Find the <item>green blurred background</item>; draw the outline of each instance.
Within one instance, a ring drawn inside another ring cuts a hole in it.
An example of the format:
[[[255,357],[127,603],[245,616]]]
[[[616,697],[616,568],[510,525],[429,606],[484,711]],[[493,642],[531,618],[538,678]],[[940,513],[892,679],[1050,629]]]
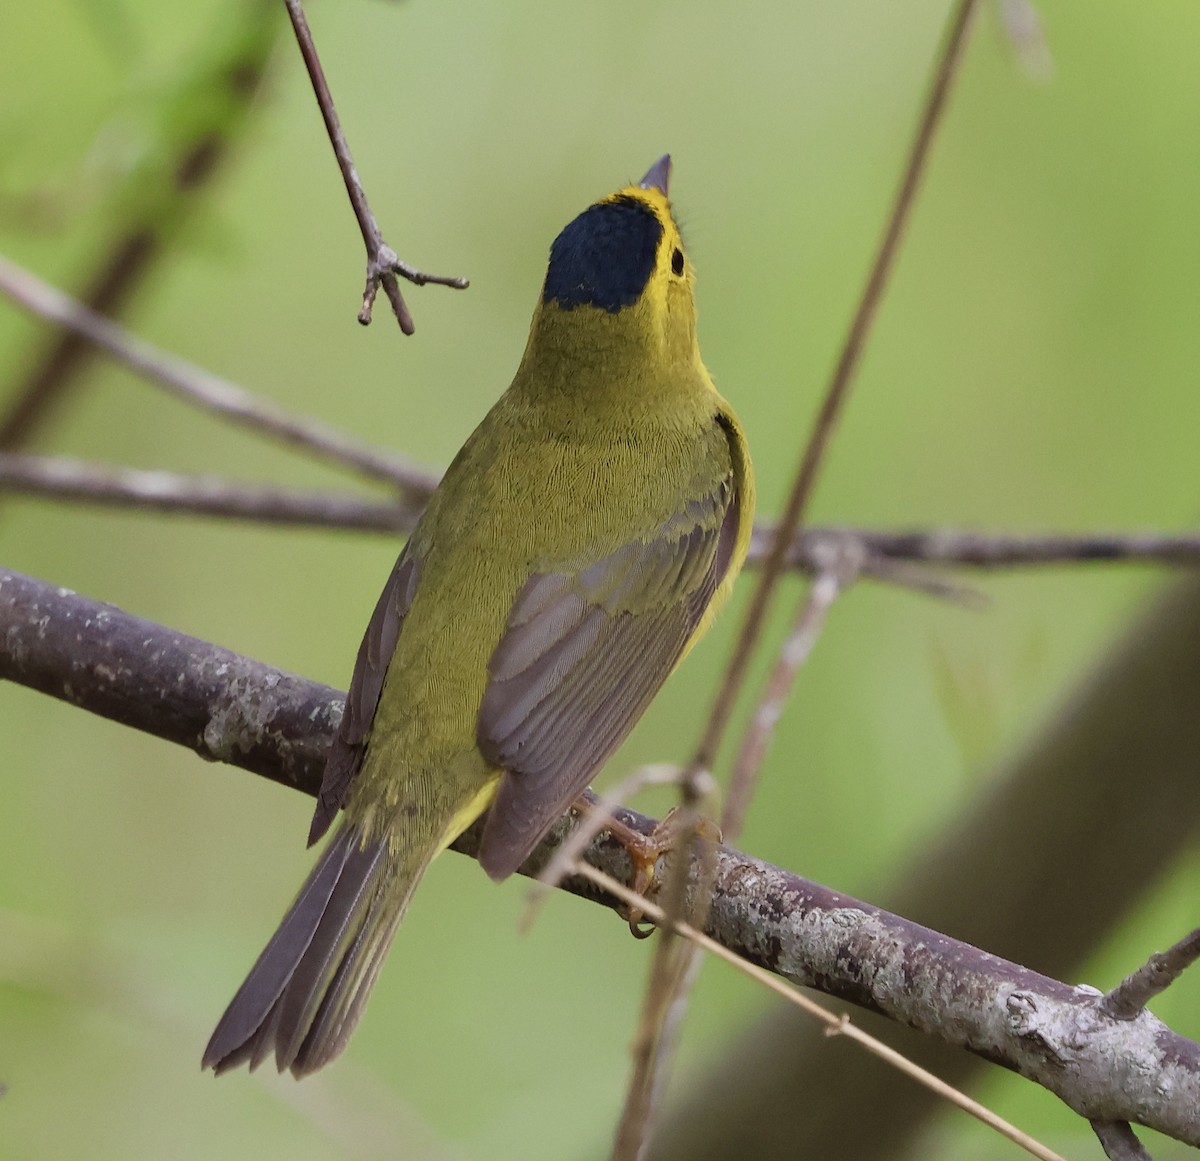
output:
[[[358,166],[389,241],[414,264],[472,278],[470,291],[410,290],[418,334],[405,340],[383,310],[367,331],[355,323],[362,248],[294,44],[280,37],[264,90],[230,165],[178,230],[126,318],[138,332],[287,406],[441,466],[516,368],[551,238],[587,202],[636,176],[666,148],[676,157],[673,193],[697,268],[704,357],[749,432],[766,516],[777,510],[881,227],[947,9],[945,2],[558,4],[315,3],[309,13]],[[555,898],[529,937],[516,934],[525,884],[491,885],[467,859],[443,858],[421,888],[365,1020],[341,1063],[299,1086],[263,1072],[215,1081],[198,1070],[208,1032],[305,873],[308,799],[8,685],[0,690],[0,1078],[0,1151],[8,1158],[579,1158],[603,1156],[620,1103],[648,953],[604,910]],[[878,526],[1053,530],[1185,527],[1196,515],[1200,294],[1199,7],[1187,0],[1132,6],[1049,0],[1041,8],[1056,72],[1037,84],[1018,67],[990,6],[979,21],[895,277],[816,499],[814,521]],[[892,868],[977,791],[994,761],[1032,731],[1162,577],[1152,571],[1099,565],[987,580],[992,606],[984,615],[864,583],[838,605],[784,719],[741,845],[755,854],[864,897],[880,897]],[[227,1],[45,0],[0,14],[0,252],[71,289],[140,207],[111,191],[152,161],[181,82],[254,7]],[[398,546],[382,537],[297,532],[102,512],[5,499],[0,514],[3,563],[313,678],[344,686],[361,631]],[[38,448],[121,463],[315,487],[345,484],[340,476],[187,411],[114,366],[98,366]],[[657,702],[607,773],[688,754],[749,585]],[[1085,978],[1103,988],[1195,924],[1200,857],[1194,848],[1092,962]],[[681,1091],[769,1001],[747,981],[709,965],[696,992],[675,1083]],[[993,1070],[980,1095],[1072,1157],[1100,1156],[1086,1126],[1048,1094]],[[926,1156],[992,1158],[1015,1150],[953,1113],[926,1142]],[[0,304],[0,395],[28,361],[39,327]],[[1195,1036],[1200,980],[1193,974],[1154,1006],[1164,1020]]]

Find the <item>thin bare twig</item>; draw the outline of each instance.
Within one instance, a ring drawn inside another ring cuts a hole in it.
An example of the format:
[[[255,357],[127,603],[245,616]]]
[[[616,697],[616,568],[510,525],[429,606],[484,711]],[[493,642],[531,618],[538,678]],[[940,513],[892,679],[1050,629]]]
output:
[[[827,448],[849,392],[864,345],[889,276],[952,82],[962,59],[977,0],[958,0],[950,19],[933,80],[889,218],[811,434],[807,442],[772,547],[764,563],[705,730],[694,755],[692,766],[711,769],[765,622],[776,585],[785,567],[788,549],[800,525]]]
[[[649,1141],[655,1113],[668,1070],[661,1066],[664,1032],[671,1026],[671,1009],[691,960],[689,944],[678,939],[676,927],[665,927],[659,931],[638,1022],[630,1047],[633,1065],[614,1136],[610,1161],[639,1161]],[[642,898],[630,891],[630,898],[636,901]]]
[[[633,1066],[615,1136],[610,1161],[638,1161],[647,1146],[673,1058],[677,1029],[687,1006],[681,1002],[693,964],[693,947],[679,938],[676,924],[686,918],[703,928],[707,917],[715,868],[713,828],[702,816],[702,805],[715,794],[715,783],[705,771],[680,781],[681,802],[670,817],[670,831],[676,836],[670,848],[665,877],[660,891],[661,913],[671,917],[671,922],[660,926],[659,938],[654,951],[637,1028],[631,1047]]]
[[[706,726],[689,765],[689,773],[711,770],[762,632],[777,583],[786,567],[789,549],[801,525],[827,449],[849,394],[863,349],[894,262],[953,79],[962,60],[977,0],[960,0],[951,14],[929,92],[883,235],[812,430],[801,457],[785,508],[760,574]],[[686,1005],[686,991],[697,969],[685,959],[675,972],[675,994],[656,1006],[664,1019],[672,1012],[677,1029]],[[728,794],[738,816],[743,815],[756,768],[742,763]],[[665,1070],[673,1052],[673,1036],[661,1034],[656,1039],[657,1059],[649,1064],[650,1071]],[[650,1133],[651,1112],[645,1112],[642,1134]],[[660,1077],[647,1087],[656,1091],[663,1083]],[[709,889],[703,884],[698,895],[706,897]]]
[[[648,1143],[654,1111],[669,1072],[690,995],[701,965],[696,946],[671,940],[668,927],[656,949],[635,1046],[635,1064],[620,1124],[612,1161],[636,1161]],[[844,543],[834,553],[829,553],[800,607],[793,629],[787,638],[758,709],[747,730],[736,762],[731,794],[722,813],[722,826],[729,838],[739,833],[760,766],[794,678],[818,638],[827,614],[838,594],[854,579],[862,564],[862,554],[849,551]],[[673,919],[681,918],[685,872],[677,865],[666,912]],[[710,876],[704,872],[692,903],[700,917],[707,907]]]
[[[169,242],[228,158],[255,105],[254,99],[277,34],[277,15],[272,0],[237,5],[221,25],[215,43],[190,47],[189,60],[201,62],[180,84],[161,111],[154,130],[155,139],[142,150],[145,161],[129,171],[108,197],[118,217],[111,246],[84,277],[80,298],[97,314],[116,315],[126,308]],[[0,449],[10,450],[29,444],[75,384],[91,350],[74,329],[67,328],[48,334],[26,373],[19,379],[0,421]]]
[[[1108,1158],[1112,1161],[1152,1161],[1152,1157],[1139,1140],[1128,1122],[1118,1122],[1091,1120],[1090,1123]]]
[[[858,555],[862,576],[975,608],[986,601],[982,594],[931,569],[964,568],[992,571],[1024,567],[1073,565],[1103,562],[1186,567],[1200,567],[1200,535],[1145,533],[1020,534],[967,532],[950,529],[896,532],[840,527],[815,527],[799,532],[788,555],[787,567],[818,576],[832,555],[846,551]],[[288,489],[267,485],[251,486],[222,478],[101,464],[70,457],[0,452],[0,489],[69,502],[198,514],[271,524],[388,533],[412,529],[410,509],[345,493]],[[405,473],[405,498],[414,509],[434,491],[437,475],[400,464]],[[756,529],[746,565],[757,568],[765,558],[768,531]]]
[[[741,832],[750,801],[757,785],[758,775],[798,672],[805,663],[818,639],[835,600],[853,580],[853,575],[832,570],[817,574],[804,598],[798,603],[795,617],[755,711],[744,733],[733,768],[730,792],[726,799],[721,820],[722,833],[732,842]]]
[[[358,318],[363,325],[370,324],[374,301],[380,285],[385,290],[403,334],[410,335],[414,332],[414,323],[400,290],[396,274],[417,285],[434,284],[465,290],[469,284],[467,279],[425,273],[403,261],[385,241],[367,201],[365,191],[359,178],[315,46],[300,0],[284,0],[295,34],[367,251],[367,274],[362,304]]]
[[[394,534],[412,531],[421,506],[404,500],[380,501],[345,493],[294,490],[234,482],[218,477],[99,464],[69,457],[0,452],[0,491],[127,510],[211,516],[284,526],[362,530]]]
[[[630,889],[604,872],[580,861],[576,866],[577,873],[614,895],[628,906],[642,910],[649,919],[689,941],[695,947],[714,955],[782,997],[825,1025],[826,1035],[846,1037],[951,1103],[965,1111],[1043,1161],[1065,1161],[1062,1157],[986,1108],[854,1025],[846,1014],[835,1015],[808,998],[796,988],[754,964],[750,963],[685,921],[669,918],[668,912]]]
[[[132,368],[176,398],[259,433],[425,498],[437,480],[398,455],[368,446],[315,419],[294,416],[233,383],[173,355],[136,336],[118,324],[104,318],[7,259],[0,257],[0,293],[30,312],[71,330]]]
[[[857,551],[861,558],[858,568],[859,574],[888,585],[956,604],[966,609],[985,610],[990,607],[990,598],[974,586],[947,576],[943,569],[926,566],[922,563],[875,556],[868,553],[864,542],[857,545],[851,543],[846,546]],[[821,570],[817,562],[819,555],[814,551],[803,571],[818,576]],[[808,539],[808,533],[803,529],[797,536],[802,541]]]
[[[1076,564],[1100,561],[1187,566],[1200,565],[1200,534],[1106,533],[1003,534],[951,529],[893,531],[829,527],[802,530],[793,536],[784,564],[817,574],[824,560],[849,552],[861,556],[861,573],[874,579],[970,605],[980,603],[981,595],[933,570],[953,566],[989,570],[1032,565]],[[188,402],[304,449],[368,477],[400,486],[409,504],[421,503],[436,488],[438,474],[418,468],[392,452],[372,448],[318,422],[288,416],[262,398],[158,348],[0,256],[0,291],[21,307],[93,343],[142,376]],[[232,493],[226,504],[217,480],[208,478],[190,492],[182,476],[149,506],[144,479],[125,490],[111,473],[137,470],[96,467],[94,485],[87,482],[88,467],[81,462],[51,461],[41,469],[33,457],[9,461],[1,485],[34,494],[122,506],[174,509],[242,519],[389,532],[409,527],[406,516],[398,526],[387,508],[365,500],[357,510],[348,496],[262,491],[257,502],[250,502],[239,484],[227,484]],[[769,556],[780,525],[764,521],[754,528],[748,556],[749,565],[761,565]]]
[[[802,547],[810,554],[814,537],[834,539],[844,534],[863,543],[868,563],[863,570],[874,575],[869,563],[882,560],[915,561],[934,566],[990,570],[1029,565],[1070,564],[1103,561],[1111,562],[1192,565],[1200,564],[1200,533],[1121,532],[1008,534],[952,529],[892,531],[828,528],[804,533],[793,542],[791,556]]]
[[[1164,952],[1151,954],[1147,962],[1127,977],[1103,997],[1101,1004],[1107,1014],[1117,1019],[1133,1019],[1144,1009],[1151,999],[1165,990],[1190,966],[1200,959],[1200,928],[1197,928]]]

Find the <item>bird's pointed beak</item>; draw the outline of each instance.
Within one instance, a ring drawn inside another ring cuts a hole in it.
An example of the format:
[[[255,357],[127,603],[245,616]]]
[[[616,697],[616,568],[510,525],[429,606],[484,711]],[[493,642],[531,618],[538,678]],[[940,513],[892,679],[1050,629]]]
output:
[[[640,188],[645,189],[658,189],[664,196],[668,196],[668,190],[672,164],[670,154],[665,154],[653,164],[639,183]]]

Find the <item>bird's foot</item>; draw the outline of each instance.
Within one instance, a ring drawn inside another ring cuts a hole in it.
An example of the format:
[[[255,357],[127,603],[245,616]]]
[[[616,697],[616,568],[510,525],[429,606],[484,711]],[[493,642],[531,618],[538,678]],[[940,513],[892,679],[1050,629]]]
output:
[[[643,833],[612,817],[605,823],[605,829],[627,852],[631,861],[630,889],[648,899],[657,889],[659,860],[687,844],[691,834],[695,834],[703,843],[720,844],[722,835],[716,823],[702,816],[689,823],[686,812],[676,806],[648,833]],[[645,918],[645,912],[641,908],[627,906],[620,908],[635,938],[647,938],[655,929],[655,925]]]

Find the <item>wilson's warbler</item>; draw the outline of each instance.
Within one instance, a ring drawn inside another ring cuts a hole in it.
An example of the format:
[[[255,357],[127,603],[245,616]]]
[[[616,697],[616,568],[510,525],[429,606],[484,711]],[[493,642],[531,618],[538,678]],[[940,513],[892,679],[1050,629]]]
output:
[[[454,459],[392,571],[361,643],[338,736],[331,745],[310,835],[315,843],[344,807],[343,820],[291,908],[218,1024],[202,1061],[219,1073],[247,1061],[253,1069],[273,1051],[279,1069],[307,1075],[341,1052],[355,1026],[415,887],[432,859],[490,806],[478,858],[497,881],[516,871],[555,820],[572,805],[725,600],[747,551],[754,504],[753,476],[742,429],[702,364],[697,344],[692,271],[667,199],[670,157],[663,157],[641,181],[593,204],[566,227],[552,245],[545,283],[516,378]]]

